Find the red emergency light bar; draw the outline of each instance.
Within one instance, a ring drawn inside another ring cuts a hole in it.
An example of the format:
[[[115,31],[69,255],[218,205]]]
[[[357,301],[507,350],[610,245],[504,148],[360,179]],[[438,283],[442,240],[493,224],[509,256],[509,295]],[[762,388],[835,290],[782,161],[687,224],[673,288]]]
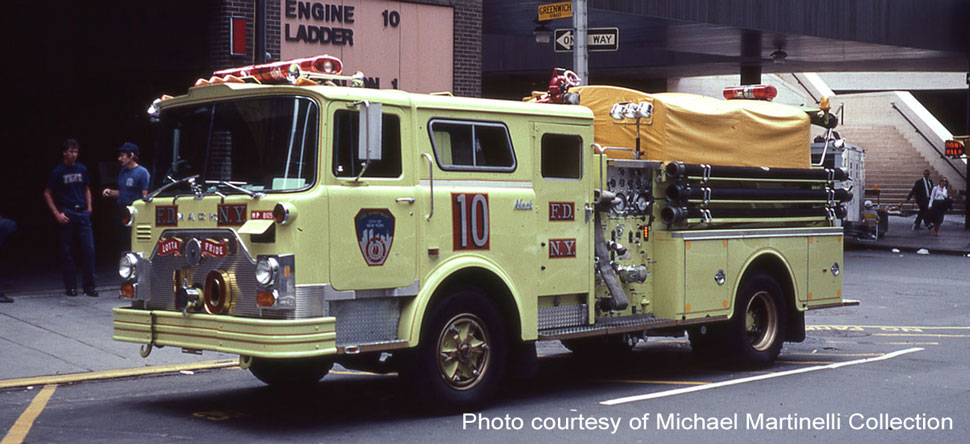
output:
[[[339,75],[342,71],[342,62],[337,58],[326,54],[314,57],[290,60],[258,65],[226,69],[214,72],[214,77],[225,77],[230,76],[241,77],[252,77],[262,83],[273,82],[283,82],[294,83],[299,76],[304,72],[332,75]]]
[[[777,96],[777,89],[771,85],[744,85],[746,86],[730,87],[726,87],[723,92],[724,98],[728,100],[735,99],[749,99],[770,101]]]
[[[947,140],[945,143],[945,155],[948,157],[961,157],[966,154],[965,146],[963,142],[956,140]]]

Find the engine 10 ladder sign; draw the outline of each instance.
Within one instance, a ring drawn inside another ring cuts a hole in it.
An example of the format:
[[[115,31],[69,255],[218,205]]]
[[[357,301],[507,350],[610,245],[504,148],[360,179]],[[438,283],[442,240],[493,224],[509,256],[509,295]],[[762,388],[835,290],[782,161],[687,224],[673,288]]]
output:
[[[490,232],[489,221],[489,208],[488,195],[479,193],[452,193],[453,235],[453,247],[454,251],[463,250],[489,250],[489,236]]]

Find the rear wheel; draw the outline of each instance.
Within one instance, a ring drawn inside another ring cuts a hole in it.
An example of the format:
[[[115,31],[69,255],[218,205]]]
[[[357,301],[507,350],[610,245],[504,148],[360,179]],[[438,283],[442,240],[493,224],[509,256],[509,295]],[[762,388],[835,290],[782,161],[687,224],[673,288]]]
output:
[[[482,291],[477,289],[461,289],[448,296],[434,307],[422,332],[421,343],[402,373],[409,381],[411,388],[420,396],[416,398],[433,411],[455,411],[471,409],[482,405],[493,397],[505,376],[509,346],[509,342],[500,311]]]
[[[249,367],[250,372],[257,378],[268,385],[276,387],[294,387],[314,384],[324,377],[332,367],[333,361],[328,358],[320,358],[270,359],[253,357]]]
[[[763,367],[772,364],[779,354],[783,344],[787,327],[787,312],[781,288],[775,279],[767,275],[759,274],[746,280],[737,298],[734,316],[727,329],[726,341],[733,351],[732,355],[739,364],[752,367]]]

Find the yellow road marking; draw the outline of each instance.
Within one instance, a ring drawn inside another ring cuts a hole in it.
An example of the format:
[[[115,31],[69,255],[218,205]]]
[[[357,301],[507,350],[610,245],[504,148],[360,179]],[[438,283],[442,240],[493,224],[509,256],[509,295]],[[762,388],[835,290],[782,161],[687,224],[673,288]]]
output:
[[[0,444],[18,444],[22,443],[30,430],[35,420],[43,410],[56,389],[57,384],[48,384],[36,395],[27,408],[20,416],[2,440]]]
[[[703,385],[710,384],[710,382],[686,381],[676,381],[654,380],[630,380],[618,379],[616,380],[611,379],[607,380],[600,380],[597,382],[616,383],[647,384],[657,384],[680,385]]]
[[[873,342],[866,345],[940,345],[940,342]],[[826,341],[826,343],[835,344],[861,344],[864,342],[858,341]]]
[[[839,357],[870,357],[881,356],[885,353],[844,353],[846,354],[838,353],[809,353],[786,353],[786,356],[796,355],[803,356],[816,356]]]
[[[778,360],[777,363],[787,364],[804,365],[824,365],[831,364],[835,361],[798,361],[782,360]]]
[[[360,371],[346,371],[332,370],[328,373],[332,374],[351,375],[359,375],[382,376],[388,376],[397,375],[396,371],[384,374],[370,372]]]
[[[936,334],[905,333],[878,333],[872,335],[875,336],[902,337],[926,337],[949,338],[970,338],[970,335],[958,335]]]
[[[186,364],[175,364],[103,371],[46,376],[19,378],[0,380],[0,389],[35,385],[52,384],[62,384],[93,380],[109,379],[165,373],[177,372],[185,370],[197,370],[234,367],[238,366],[238,359],[206,361]]]

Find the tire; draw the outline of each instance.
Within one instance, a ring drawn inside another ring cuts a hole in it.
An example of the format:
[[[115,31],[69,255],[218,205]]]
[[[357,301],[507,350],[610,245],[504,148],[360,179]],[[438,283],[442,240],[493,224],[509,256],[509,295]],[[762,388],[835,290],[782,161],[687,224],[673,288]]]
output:
[[[787,329],[787,308],[780,285],[769,275],[759,274],[746,279],[736,299],[735,312],[727,327],[725,338],[727,347],[731,352],[731,360],[744,367],[756,368],[770,366],[780,353]]]
[[[315,384],[327,374],[332,367],[333,363],[332,359],[323,358],[268,359],[253,357],[249,368],[250,372],[261,381],[273,387],[299,387]]]
[[[504,380],[508,361],[509,341],[501,313],[495,304],[478,288],[466,288],[453,291],[433,307],[423,328],[419,345],[402,370],[402,375],[416,395],[415,399],[422,403],[426,409],[440,413],[471,410],[482,406],[492,399]]]

